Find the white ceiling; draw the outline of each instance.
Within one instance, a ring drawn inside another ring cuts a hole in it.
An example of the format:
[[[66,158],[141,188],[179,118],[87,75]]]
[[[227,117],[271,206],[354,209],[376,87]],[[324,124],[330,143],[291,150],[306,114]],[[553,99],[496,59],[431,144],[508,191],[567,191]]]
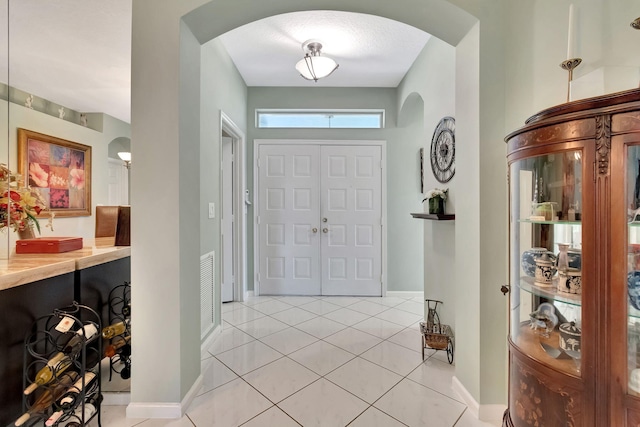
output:
[[[5,48],[0,49],[0,81],[8,81],[11,86],[80,112],[102,112],[130,123],[131,13],[131,0],[73,0],[55,1],[29,0],[9,1],[8,12],[6,0],[0,0],[0,22],[9,24],[9,57]],[[331,11],[311,11],[279,15],[246,25],[221,36],[222,41],[248,86],[325,86],[396,87],[428,40],[429,35],[411,26],[377,16]],[[334,74],[316,83],[304,80],[294,69],[295,63],[304,56],[301,44],[308,39],[319,39],[324,45],[322,53],[335,59],[341,66]],[[0,30],[0,46],[7,46],[7,28]]]
[[[427,33],[405,24],[378,16],[336,11],[308,11],[284,14],[271,17],[242,26],[221,36],[222,42],[248,86],[272,86],[397,87],[430,37]],[[301,44],[310,39],[317,39],[323,44],[322,55],[332,57],[340,66],[331,76],[316,82],[304,80],[293,67],[305,55]]]

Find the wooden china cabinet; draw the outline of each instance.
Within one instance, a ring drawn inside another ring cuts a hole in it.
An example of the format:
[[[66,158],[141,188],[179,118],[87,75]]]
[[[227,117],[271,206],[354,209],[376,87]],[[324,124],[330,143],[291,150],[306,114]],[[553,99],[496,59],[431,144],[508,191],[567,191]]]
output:
[[[503,426],[640,426],[640,88],[628,91],[563,104],[543,111],[528,119],[524,127],[507,136],[510,198],[510,264],[509,407],[505,413]]]

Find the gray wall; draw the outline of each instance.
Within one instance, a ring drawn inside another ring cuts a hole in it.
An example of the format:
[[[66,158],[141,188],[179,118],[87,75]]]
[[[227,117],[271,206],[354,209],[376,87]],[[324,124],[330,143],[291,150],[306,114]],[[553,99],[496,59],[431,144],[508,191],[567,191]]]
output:
[[[455,117],[455,48],[439,39],[432,37],[414,62],[411,68],[405,76],[398,88],[398,102],[402,105],[401,116],[410,115],[412,110],[419,109],[420,119],[420,127],[417,132],[425,153],[424,160],[425,192],[433,188],[448,189],[448,199],[446,203],[446,213],[456,213],[456,197],[466,197],[466,193],[455,186],[458,181],[456,175],[447,183],[440,183],[434,177],[430,164],[430,147],[434,129],[442,118],[446,116]],[[451,326],[455,333],[455,290],[454,281],[455,259],[455,241],[456,221],[432,221],[414,220],[424,222],[424,297],[445,302],[439,313],[442,322]],[[422,208],[428,212],[428,206],[425,201]]]
[[[253,139],[365,140],[387,140],[387,243],[388,264],[387,285],[389,291],[423,291],[423,266],[422,223],[411,218],[409,213],[422,211],[419,177],[418,151],[423,142],[415,128],[397,126],[397,90],[392,88],[334,88],[292,87],[285,88],[265,87],[250,87],[248,91],[247,117],[249,117],[248,130],[248,183],[251,195],[255,193],[253,187]],[[384,129],[256,129],[255,124],[255,110],[262,108],[311,109],[385,109],[386,121]],[[253,221],[249,221],[248,233],[251,242],[253,238]],[[249,267],[253,269],[252,246],[249,250]],[[248,275],[252,280],[254,276],[252,269]],[[248,217],[254,215],[251,209]]]

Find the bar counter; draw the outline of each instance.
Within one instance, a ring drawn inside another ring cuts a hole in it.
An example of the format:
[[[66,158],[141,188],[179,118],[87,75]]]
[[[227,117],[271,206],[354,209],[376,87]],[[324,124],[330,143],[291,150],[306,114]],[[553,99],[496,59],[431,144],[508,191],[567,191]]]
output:
[[[113,246],[114,238],[110,237],[103,237],[94,239],[83,239],[83,248],[77,250],[55,254],[13,254],[10,260],[0,260],[0,291],[45,279],[84,269],[131,256],[130,247],[119,247]]]
[[[67,307],[74,301],[91,308],[99,314],[103,326],[110,324],[113,320],[109,307],[110,292],[117,286],[130,281],[130,247],[114,247],[114,238],[99,238],[95,239],[83,239],[83,249],[55,254],[13,254],[9,260],[0,260],[0,376],[3,380],[0,384],[0,426],[6,426],[14,421],[22,412],[22,391],[25,386],[23,375],[23,367],[25,358],[24,345],[25,336],[37,318],[47,315],[57,308]]]

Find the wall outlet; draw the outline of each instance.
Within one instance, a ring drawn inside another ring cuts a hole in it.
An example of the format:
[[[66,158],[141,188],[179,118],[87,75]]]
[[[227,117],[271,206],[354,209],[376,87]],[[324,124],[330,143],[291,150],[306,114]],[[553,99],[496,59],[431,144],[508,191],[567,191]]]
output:
[[[215,218],[215,203],[211,202],[208,205],[208,216],[211,220],[211,218]]]

